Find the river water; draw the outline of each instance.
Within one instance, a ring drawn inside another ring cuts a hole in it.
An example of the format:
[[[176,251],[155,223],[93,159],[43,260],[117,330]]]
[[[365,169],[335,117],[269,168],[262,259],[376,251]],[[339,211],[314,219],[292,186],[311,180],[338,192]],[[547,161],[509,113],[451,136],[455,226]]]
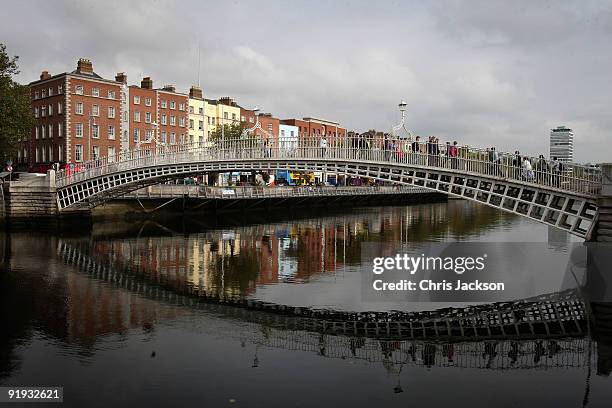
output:
[[[374,207],[318,212],[295,210],[268,213],[95,223],[91,227],[72,226],[59,232],[8,231],[2,234],[3,261],[0,283],[0,386],[64,386],[64,407],[242,406],[246,407],[377,406],[502,406],[515,407],[610,406],[612,391],[610,379],[610,345],[588,335],[565,338],[540,338],[483,340],[465,339],[446,343],[327,334],[298,330],[263,312],[194,299],[194,292],[216,299],[253,299],[275,304],[341,311],[392,310],[416,311],[440,309],[450,304],[364,302],[360,291],[363,248],[371,244],[393,249],[416,243],[468,241],[541,243],[549,249],[540,262],[551,262],[576,239],[534,222],[467,201],[397,207]],[[557,292],[566,272],[560,269],[557,276],[549,276],[537,285],[541,293]]]

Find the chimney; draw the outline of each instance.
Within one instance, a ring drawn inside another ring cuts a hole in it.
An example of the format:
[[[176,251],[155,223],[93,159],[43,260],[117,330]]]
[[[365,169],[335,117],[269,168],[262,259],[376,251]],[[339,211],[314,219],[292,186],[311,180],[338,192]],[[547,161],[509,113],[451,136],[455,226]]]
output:
[[[92,63],[89,59],[81,58],[80,58],[77,63],[77,72],[83,74],[92,74],[93,72],[93,67]]]
[[[127,75],[123,72],[119,73],[117,73],[115,77],[115,81],[123,83],[125,86],[127,83]]]
[[[51,77],[47,70],[43,71],[42,72],[40,76],[40,80],[45,80],[50,78]]]
[[[173,92],[175,92],[175,86],[173,85],[164,85],[163,90]]]
[[[219,99],[219,103],[230,106],[235,106],[235,103],[231,97],[223,97]]]
[[[189,96],[191,98],[203,99],[203,93],[201,88],[194,86],[190,87]]]
[[[141,82],[141,88],[146,89],[153,89],[153,82],[151,78],[149,77],[144,77]]]

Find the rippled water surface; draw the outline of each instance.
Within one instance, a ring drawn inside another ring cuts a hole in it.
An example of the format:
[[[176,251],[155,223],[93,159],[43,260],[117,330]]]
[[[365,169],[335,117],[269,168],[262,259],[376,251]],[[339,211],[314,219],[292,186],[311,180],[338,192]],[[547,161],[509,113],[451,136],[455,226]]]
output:
[[[413,243],[437,241],[548,242],[551,259],[573,239],[534,222],[464,201],[401,207],[366,208],[314,213],[303,210],[283,210],[276,213],[233,216],[103,223],[51,233],[16,231],[2,234],[3,268],[0,277],[0,385],[63,385],[66,406],[262,406],[408,406],[418,401],[420,406],[609,406],[612,396],[609,374],[612,349],[608,342],[587,336],[526,338],[466,339],[445,342],[353,336],[294,330],[284,319],[254,310],[201,302],[192,296],[195,292],[213,297],[255,299],[279,304],[352,311],[386,309],[389,305],[362,302],[359,287],[363,245],[375,243],[391,251]],[[432,304],[399,305],[405,310],[432,310],[444,305]],[[559,288],[555,280],[548,291]]]

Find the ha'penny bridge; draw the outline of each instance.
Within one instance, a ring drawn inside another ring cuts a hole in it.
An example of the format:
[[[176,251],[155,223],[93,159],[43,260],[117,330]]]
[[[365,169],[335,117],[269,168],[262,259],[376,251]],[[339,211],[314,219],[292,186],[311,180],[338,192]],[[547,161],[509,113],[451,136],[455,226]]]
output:
[[[273,172],[279,170],[314,172],[350,177],[363,177],[403,186],[410,186],[478,202],[552,226],[589,240],[602,236],[602,240],[612,240],[612,164],[603,164],[598,167],[568,163],[558,164],[530,157],[531,169],[522,165],[515,155],[501,153],[491,162],[488,151],[466,147],[459,148],[457,156],[452,156],[442,148],[438,155],[420,153],[421,149],[412,151],[412,145],[407,141],[398,140],[395,148],[389,147],[388,143],[355,139],[349,137],[332,139],[322,148],[319,138],[276,139],[268,145],[259,138],[246,137],[241,139],[218,141],[208,145],[158,146],[154,148],[143,148],[79,164],[76,168],[50,172],[43,178],[46,183],[36,196],[36,187],[16,184],[11,186],[11,194],[15,198],[8,208],[19,208],[22,199],[23,216],[35,216],[38,208],[57,214],[69,213],[79,208],[91,208],[145,187],[190,176],[223,172]],[[19,191],[31,195],[20,199]]]
[[[546,369],[558,367],[595,367],[597,358],[611,362],[612,341],[604,342],[600,351],[590,337],[598,331],[593,326],[590,307],[584,300],[578,289],[513,301],[419,312],[345,312],[279,305],[256,300],[240,298],[224,298],[208,294],[193,285],[177,283],[152,274],[147,270],[134,265],[128,266],[108,257],[91,252],[91,247],[62,238],[57,245],[58,257],[77,272],[115,287],[158,302],[201,310],[227,323],[230,327],[215,324],[215,329],[232,338],[261,347],[272,347],[316,353],[327,358],[353,359],[381,363],[390,370],[403,366],[480,368],[501,370],[522,369]]]

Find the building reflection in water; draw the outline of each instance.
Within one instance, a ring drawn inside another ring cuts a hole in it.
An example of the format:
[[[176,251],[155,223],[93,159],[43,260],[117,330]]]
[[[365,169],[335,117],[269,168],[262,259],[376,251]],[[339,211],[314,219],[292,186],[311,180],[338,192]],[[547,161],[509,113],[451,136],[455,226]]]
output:
[[[171,230],[171,225],[158,221],[158,232],[136,238],[129,234],[99,237],[93,236],[91,252],[131,271],[139,271],[159,280],[178,286],[192,285],[213,296],[232,297],[253,295],[257,286],[281,283],[305,283],[327,274],[332,274],[348,266],[358,265],[361,260],[361,244],[365,242],[378,244],[382,253],[396,251],[401,244],[445,239],[468,238],[512,221],[512,217],[484,206],[475,206],[462,201],[454,201],[450,203],[397,208],[371,209],[362,212],[295,220],[262,225],[255,225],[198,232],[173,231],[170,236],[158,234]]]

